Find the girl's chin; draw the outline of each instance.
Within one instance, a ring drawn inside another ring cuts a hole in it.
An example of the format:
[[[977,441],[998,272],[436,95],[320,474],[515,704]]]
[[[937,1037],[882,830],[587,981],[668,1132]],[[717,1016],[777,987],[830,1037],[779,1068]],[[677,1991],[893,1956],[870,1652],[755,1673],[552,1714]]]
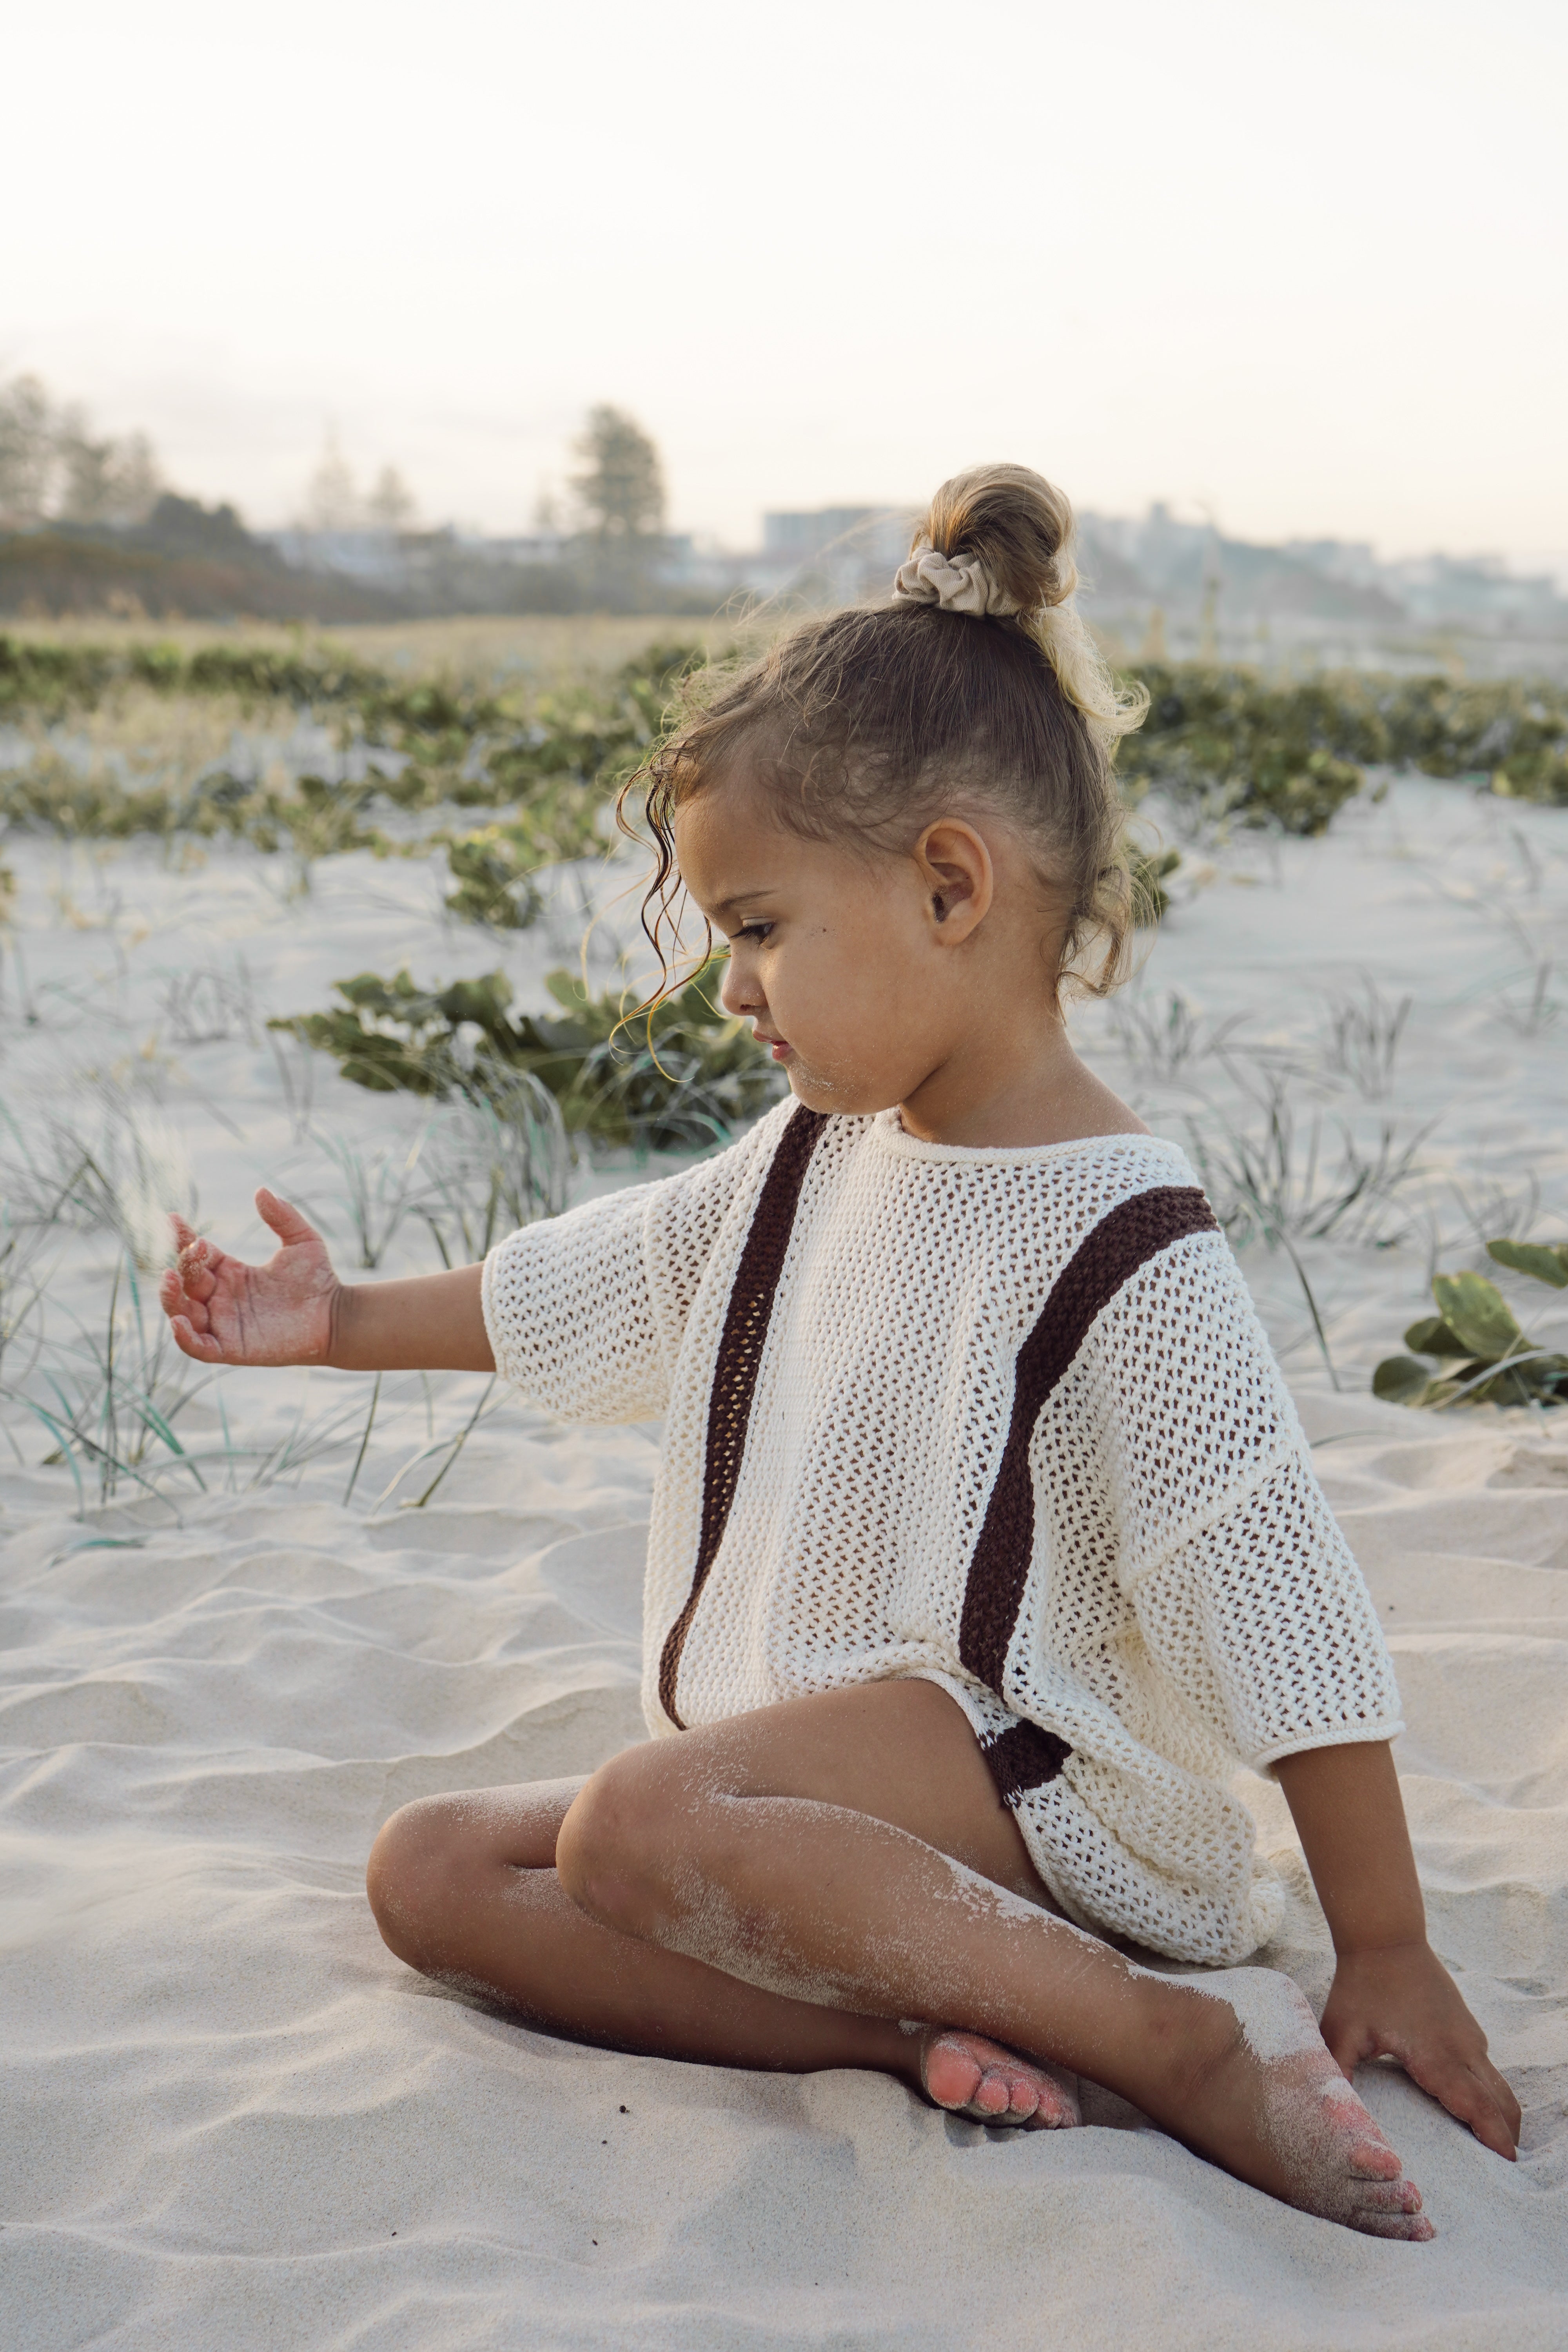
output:
[[[861,1086],[830,1078],[803,1066],[794,1055],[785,1066],[790,1088],[795,1099],[807,1108],[824,1114],[847,1116],[872,1116],[890,1105]]]

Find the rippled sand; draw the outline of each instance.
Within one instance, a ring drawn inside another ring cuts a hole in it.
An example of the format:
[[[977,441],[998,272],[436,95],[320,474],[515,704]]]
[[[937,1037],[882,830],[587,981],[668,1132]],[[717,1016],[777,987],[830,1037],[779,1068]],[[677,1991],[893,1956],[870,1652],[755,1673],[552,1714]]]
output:
[[[1246,1258],[1287,1356],[1319,1462],[1392,1639],[1410,1724],[1398,1753],[1437,1943],[1527,2107],[1523,2159],[1505,2168],[1390,2069],[1363,2070],[1362,2090],[1405,2158],[1441,2234],[1424,2249],[1355,2239],[1236,2185],[1103,2096],[1081,2133],[1006,2137],[931,2113],[881,2077],[773,2079],[585,2051],[505,2023],[409,1976],[381,1947],[362,1895],[363,1854],[386,1811],[425,1790],[582,1771],[640,1734],[636,1689],[641,1556],[656,1433],[574,1433],[515,1407],[480,1431],[426,1510],[367,1509],[424,1439],[423,1400],[401,1391],[345,1509],[351,1446],[254,1492],[178,1493],[179,1513],[143,1497],[86,1510],[33,1439],[0,1475],[0,1850],[5,2018],[0,2343],[54,2347],[508,2347],[1024,2346],[1556,2351],[1568,2318],[1568,1427],[1489,1412],[1436,1421],[1371,1401],[1365,1368],[1420,1304],[1420,1248],[1316,1256],[1344,1390],[1334,1392],[1278,1258]],[[1362,834],[1288,853],[1288,888],[1211,889],[1163,940],[1151,981],[1293,1019],[1297,987],[1373,963],[1387,989],[1426,983],[1409,1043],[1411,1117],[1448,1089],[1458,1172],[1493,1104],[1506,1160],[1563,1164],[1563,1035],[1521,1038],[1470,985],[1465,901],[1422,900],[1369,816]],[[54,1028],[23,1030],[13,963],[0,1013],[0,1087],[38,1108],[49,1072],[140,1053],[165,970],[242,945],[267,1011],[321,1001],[327,976],[409,958],[420,974],[482,970],[499,952],[440,919],[433,877],[347,861],[304,908],[261,897],[240,866],[180,878],[129,856],[106,871],[121,901],[108,926],[73,933],[41,856],[17,854],[28,981]],[[226,1237],[244,1244],[243,1184],[264,1173],[312,1183],[331,1211],[330,1168],[293,1127],[268,1049],[238,1040],[172,1052],[163,1100]],[[1275,1962],[1321,2001],[1330,1979],[1327,1937],[1298,1860],[1286,1860],[1293,1895]],[[395,1112],[321,1073],[314,1117],[366,1139]],[[284,1430],[301,1400],[289,1380],[233,1384],[229,1421]],[[1248,1779],[1266,1850],[1294,1853],[1278,1790]],[[476,1390],[456,1382],[433,1403],[437,1431],[456,1425]],[[509,948],[521,984],[549,943]],[[1568,819],[1530,835],[1561,861]],[[202,1095],[228,1108],[238,1134],[216,1130]],[[109,1254],[69,1275],[84,1300]]]

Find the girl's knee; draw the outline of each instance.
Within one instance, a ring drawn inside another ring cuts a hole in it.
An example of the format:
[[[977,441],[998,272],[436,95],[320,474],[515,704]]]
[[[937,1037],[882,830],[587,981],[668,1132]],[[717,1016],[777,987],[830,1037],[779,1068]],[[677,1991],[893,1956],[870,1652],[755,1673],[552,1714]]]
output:
[[[392,1814],[377,1834],[367,1864],[365,1891],[379,1930],[389,1949],[412,1967],[424,1969],[433,1964],[438,1923],[449,1913],[453,1840],[445,1799],[416,1800]]]
[[[611,1759],[587,1780],[566,1813],[556,1841],[556,1868],[562,1888],[579,1907],[602,1924],[633,1935],[648,1934],[658,1917],[660,1863],[669,1840],[671,1788],[665,1761],[652,1746],[631,1749]]]

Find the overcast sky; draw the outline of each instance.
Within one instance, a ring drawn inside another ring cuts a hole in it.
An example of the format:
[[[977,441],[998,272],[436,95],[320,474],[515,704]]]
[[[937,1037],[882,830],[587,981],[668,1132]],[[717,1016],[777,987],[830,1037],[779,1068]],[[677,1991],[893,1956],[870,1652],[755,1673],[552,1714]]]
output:
[[[39,0],[8,16],[0,186],[0,374],[30,368],[116,429],[146,425],[175,482],[269,524],[297,509],[329,424],[359,473],[395,461],[427,516],[522,529],[591,400],[629,406],[664,449],[675,523],[749,544],[763,507],[911,501],[963,464],[1009,457],[1047,469],[1084,506],[1129,513],[1163,497],[1238,535],[1370,537],[1384,550],[1568,551],[1568,245],[1563,163],[1568,16],[1560,0],[792,0],[783,7],[647,0],[278,0],[248,9],[205,0]]]

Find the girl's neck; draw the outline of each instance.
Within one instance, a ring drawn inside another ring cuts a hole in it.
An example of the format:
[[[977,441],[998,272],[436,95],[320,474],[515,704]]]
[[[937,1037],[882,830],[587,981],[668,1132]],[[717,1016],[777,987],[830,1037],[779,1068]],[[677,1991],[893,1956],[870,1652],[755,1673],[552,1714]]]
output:
[[[1145,1124],[1079,1060],[1060,1021],[1053,1021],[1020,1052],[1001,1036],[984,1047],[971,1047],[941,1063],[898,1108],[903,1129],[916,1139],[974,1149],[1024,1149],[1054,1145],[1103,1135],[1148,1133]]]

